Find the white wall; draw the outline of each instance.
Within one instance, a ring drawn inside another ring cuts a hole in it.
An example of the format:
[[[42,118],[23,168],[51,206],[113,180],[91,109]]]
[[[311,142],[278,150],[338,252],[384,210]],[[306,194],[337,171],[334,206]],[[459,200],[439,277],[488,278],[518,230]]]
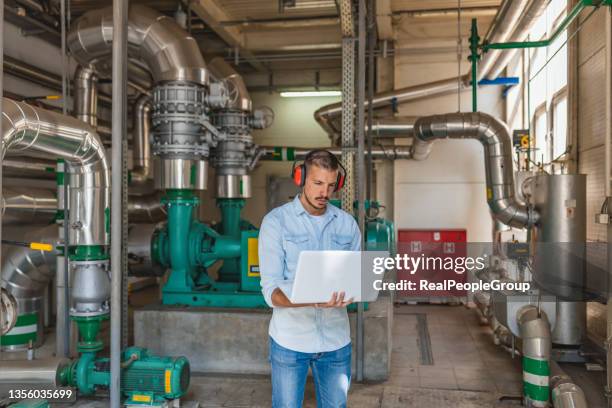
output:
[[[476,140],[436,140],[431,156],[425,161],[402,160],[395,162],[395,185],[394,216],[396,228],[463,228],[467,230],[468,242],[491,242],[491,220],[485,194],[485,181],[483,148]],[[395,89],[441,79],[449,78],[457,75],[457,64],[453,57],[432,59],[398,56],[395,62]],[[400,106],[400,115],[415,116],[457,112],[458,106],[457,93],[414,102]],[[480,87],[479,92],[479,110],[502,118],[503,106],[500,87]],[[471,91],[464,91],[461,96],[461,112],[471,112]],[[466,73],[470,67],[463,65],[461,73]]]

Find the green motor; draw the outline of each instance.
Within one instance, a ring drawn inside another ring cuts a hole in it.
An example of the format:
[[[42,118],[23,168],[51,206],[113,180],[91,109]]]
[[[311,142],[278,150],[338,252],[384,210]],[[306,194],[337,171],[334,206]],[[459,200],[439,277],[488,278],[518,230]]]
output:
[[[167,357],[151,355],[147,349],[136,347],[130,347],[123,350],[122,357],[121,388],[122,393],[127,399],[126,404],[139,405],[137,404],[149,405],[182,397],[187,391],[190,380],[190,368],[188,360],[184,357]],[[95,358],[93,353],[82,353],[81,357],[68,366],[60,375],[62,385],[76,386],[82,395],[91,395],[99,388],[108,388],[110,383],[110,360],[106,358]]]
[[[188,360],[184,357],[163,357],[150,355],[147,349],[136,347],[130,347],[123,351],[123,360],[126,367],[122,373],[121,381],[122,391],[132,402],[147,402],[147,395],[156,400],[160,398],[169,399],[177,399],[184,395],[188,390],[190,379],[190,368]]]

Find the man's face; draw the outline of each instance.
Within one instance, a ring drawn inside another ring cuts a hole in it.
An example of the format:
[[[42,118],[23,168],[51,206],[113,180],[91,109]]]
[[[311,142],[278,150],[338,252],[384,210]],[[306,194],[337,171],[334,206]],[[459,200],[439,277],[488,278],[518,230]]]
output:
[[[328,170],[315,165],[313,165],[308,169],[303,190],[305,197],[309,204],[318,209],[324,209],[326,206],[335,188],[339,170]]]

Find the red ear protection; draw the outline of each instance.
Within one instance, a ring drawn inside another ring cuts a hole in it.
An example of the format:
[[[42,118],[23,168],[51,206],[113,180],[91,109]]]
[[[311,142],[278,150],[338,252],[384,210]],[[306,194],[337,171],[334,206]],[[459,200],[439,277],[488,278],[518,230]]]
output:
[[[292,167],[291,176],[296,186],[301,187],[305,186],[306,174],[306,167],[304,163],[300,163],[294,162]],[[338,191],[344,186],[346,177],[346,170],[338,160],[338,164],[340,168],[337,178],[335,187],[334,192]],[[313,150],[307,154],[305,160],[307,160],[311,154],[320,150]],[[330,152],[327,152],[331,155],[334,155]]]

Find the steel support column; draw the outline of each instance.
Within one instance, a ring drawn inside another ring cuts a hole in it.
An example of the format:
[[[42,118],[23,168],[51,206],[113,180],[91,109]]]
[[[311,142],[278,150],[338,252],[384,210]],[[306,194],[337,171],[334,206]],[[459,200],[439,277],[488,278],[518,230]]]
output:
[[[123,187],[123,139],[127,132],[127,38],[128,0],[113,0],[113,28],[112,61],[112,134],[111,187],[111,310],[111,348],[110,361],[111,365],[110,388],[110,408],[117,408],[121,407],[121,397],[120,386],[121,382],[122,300],[122,282],[123,260],[122,253]]]

